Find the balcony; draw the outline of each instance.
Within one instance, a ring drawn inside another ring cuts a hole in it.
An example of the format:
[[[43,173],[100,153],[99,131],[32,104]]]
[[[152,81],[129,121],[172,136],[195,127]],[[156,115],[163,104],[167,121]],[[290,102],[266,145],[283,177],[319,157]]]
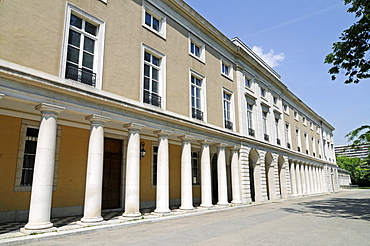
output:
[[[95,87],[96,81],[96,74],[91,72],[91,71],[86,69],[80,68],[73,64],[67,63],[66,66],[65,77],[66,79],[70,79],[76,81]]]
[[[249,135],[254,137],[255,136],[255,132],[254,129],[250,128],[248,128],[248,131]]]
[[[297,151],[300,152],[301,150],[301,148],[299,147],[297,147]]]
[[[233,128],[233,123],[231,121],[227,120],[225,120],[224,124],[225,122],[225,128],[228,129],[232,130]]]
[[[264,139],[265,141],[269,141],[269,135],[268,134],[264,134]]]
[[[309,153],[309,151],[307,149],[306,152],[307,156]]]
[[[199,120],[203,120],[203,112],[201,110],[194,108],[192,108],[192,118],[198,119]]]
[[[278,137],[276,140],[277,140],[277,145],[281,145],[281,141]]]
[[[289,143],[287,143],[287,148],[291,149],[289,148],[291,148],[291,144]]]
[[[144,96],[143,100],[145,104],[146,103],[159,107],[161,107],[161,97],[156,94],[152,93],[148,91],[144,91]]]

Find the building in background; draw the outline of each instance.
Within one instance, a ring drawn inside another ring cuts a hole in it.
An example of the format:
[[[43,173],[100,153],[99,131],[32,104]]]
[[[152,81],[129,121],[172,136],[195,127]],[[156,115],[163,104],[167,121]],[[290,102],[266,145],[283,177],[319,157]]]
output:
[[[0,221],[28,220],[23,231],[28,232],[51,229],[50,216],[82,215],[81,223],[87,225],[103,221],[101,210],[119,210],[124,217],[140,216],[140,208],[155,208],[156,213],[169,213],[172,205],[184,210],[192,210],[196,206],[206,207],[244,204],[334,191],[338,191],[338,169],[335,160],[332,126],[297,97],[283,84],[279,75],[237,38],[230,40],[182,0],[133,0],[125,1],[109,0],[33,1],[26,4],[22,1],[2,0],[0,11],[0,155],[2,170],[0,174]]]
[[[335,146],[334,148],[335,150],[335,154],[340,156],[340,155],[348,157],[355,157],[363,159],[369,157],[370,147],[369,145],[365,145],[359,146],[355,148],[352,148],[351,145],[343,145],[339,146]]]

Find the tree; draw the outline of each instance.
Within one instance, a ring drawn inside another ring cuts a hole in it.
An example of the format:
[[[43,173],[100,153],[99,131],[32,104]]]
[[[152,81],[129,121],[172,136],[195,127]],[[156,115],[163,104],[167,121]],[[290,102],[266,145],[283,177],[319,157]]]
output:
[[[370,63],[369,59],[370,41],[370,0],[343,0],[345,5],[349,4],[353,5],[346,11],[350,13],[355,13],[355,17],[360,19],[351,26],[351,27],[343,31],[340,38],[341,41],[334,43],[332,47],[333,52],[327,55],[325,59],[325,63],[334,65],[329,70],[332,80],[336,80],[336,76],[342,69],[347,77],[344,83],[357,83],[363,79],[370,78]]]
[[[354,184],[359,184],[357,185],[365,184],[366,186],[367,181],[366,177],[365,177],[367,173],[362,167],[363,160],[360,160],[362,159],[356,157],[336,156],[336,160],[339,167],[346,170],[350,172],[351,182]]]

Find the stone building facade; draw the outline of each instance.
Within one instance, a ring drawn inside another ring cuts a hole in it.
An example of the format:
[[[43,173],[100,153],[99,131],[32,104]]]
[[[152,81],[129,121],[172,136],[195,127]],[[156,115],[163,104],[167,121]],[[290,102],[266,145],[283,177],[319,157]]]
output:
[[[123,216],[134,217],[140,215],[140,209],[154,207],[156,213],[168,213],[173,205],[189,211],[196,206],[208,207],[283,199],[317,193],[338,191],[338,174],[333,147],[333,127],[298,98],[283,84],[279,75],[237,38],[230,40],[182,0],[70,0],[38,1],[2,0],[0,10],[0,160],[3,169],[0,173],[0,221],[28,220],[24,231],[52,229],[51,216],[82,215],[81,223],[96,223],[102,221],[101,210],[120,210]]]

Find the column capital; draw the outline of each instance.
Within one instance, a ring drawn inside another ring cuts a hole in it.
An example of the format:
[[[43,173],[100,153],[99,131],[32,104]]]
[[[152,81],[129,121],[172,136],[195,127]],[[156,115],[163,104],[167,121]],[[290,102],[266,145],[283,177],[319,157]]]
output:
[[[202,139],[204,140],[200,140],[197,142],[203,145],[208,145],[209,146],[213,141],[206,139]]]
[[[167,136],[173,133],[172,131],[164,130],[157,130],[159,131],[154,131],[154,134],[158,135],[160,137],[169,137]]]
[[[224,149],[229,145],[225,143],[219,143],[215,145],[217,146],[216,147],[219,149]]]
[[[188,135],[181,135],[183,136],[179,136],[178,139],[180,139],[184,142],[189,142],[193,140],[194,138],[194,136]]]
[[[92,114],[92,115],[87,116],[84,118],[92,123],[97,123],[104,124],[106,122],[112,120],[110,119],[112,118],[101,115],[96,114]]]
[[[130,122],[132,123],[124,124],[123,127],[128,129],[130,131],[138,131],[142,128],[146,127],[146,126],[141,124]]]
[[[240,149],[240,147],[238,146],[230,146],[230,150],[233,152],[238,152]]]
[[[2,93],[1,93],[0,94],[0,100],[6,95]]]
[[[37,110],[41,112],[42,113],[51,113],[57,115],[62,111],[63,111],[67,108],[59,106],[46,103],[42,103],[36,106],[35,105],[35,110]]]

